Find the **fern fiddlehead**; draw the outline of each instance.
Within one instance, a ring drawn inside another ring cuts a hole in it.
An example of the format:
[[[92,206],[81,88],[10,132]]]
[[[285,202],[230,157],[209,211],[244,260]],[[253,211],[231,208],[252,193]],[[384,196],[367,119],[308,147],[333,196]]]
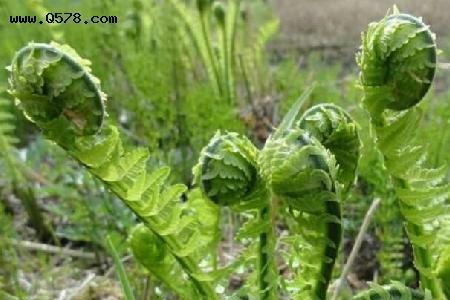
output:
[[[194,169],[195,181],[212,201],[221,206],[239,206],[248,209],[258,209],[258,222],[263,225],[259,236],[258,281],[261,299],[276,299],[276,289],[277,279],[273,260],[275,249],[274,234],[271,219],[271,195],[260,173],[257,160],[260,153],[256,148],[247,138],[234,133],[228,133],[222,134],[218,132],[203,150],[200,156],[199,163]]]
[[[370,112],[373,120],[378,123],[382,121],[382,114],[385,109],[390,109],[396,111],[402,111],[410,108],[420,102],[429,89],[436,69],[436,47],[434,34],[429,29],[421,20],[410,15],[395,13],[376,23],[369,24],[369,28],[362,38],[362,49],[356,58],[361,69],[360,80],[364,90],[364,104]]]
[[[228,206],[233,205],[251,195],[255,190],[260,180],[258,175],[256,162],[258,151],[248,139],[235,133],[231,133],[221,134],[219,131],[210,141],[208,145],[203,149],[200,158],[200,163],[195,167],[196,183],[200,185],[210,199],[217,204],[221,206]]]
[[[325,299],[326,288],[331,278],[331,272],[341,239],[340,210],[340,198],[339,187],[336,181],[336,175],[337,167],[333,156],[313,137],[307,132],[297,129],[288,131],[283,138],[270,140],[267,144],[261,159],[265,161],[262,167],[267,173],[271,185],[275,194],[285,200],[291,208],[294,218],[303,225],[304,231],[301,236],[305,245],[304,250],[300,252],[299,289],[298,299]]]
[[[174,258],[194,284],[198,297],[208,299],[218,299],[210,282],[198,281],[194,275],[199,273],[197,252],[210,242],[210,237],[202,232],[202,223],[187,204],[180,203],[179,199],[187,188],[181,184],[169,185],[164,184],[169,174],[169,168],[161,168],[151,172],[146,168],[146,161],[150,158],[147,149],[126,149],[117,128],[111,125],[103,127],[105,94],[100,91],[100,82],[90,72],[87,61],[80,58],[72,48],[55,44],[39,44],[31,43],[18,52],[9,68],[11,93],[16,97],[18,103],[28,118],[42,129],[47,138],[53,140],[88,169],[94,176],[98,178],[126,204],[157,237],[164,241]]]
[[[286,201],[289,206],[293,216],[302,228],[300,260],[301,265],[297,279],[300,291],[295,297],[299,299],[325,299],[342,236],[341,215],[341,192],[342,186],[346,187],[354,181],[356,168],[359,157],[359,150],[360,144],[354,121],[339,107],[329,104],[314,107],[308,110],[304,114],[294,126],[281,127],[268,141],[261,156],[261,167],[273,190],[274,194]],[[351,163],[340,153],[345,153],[345,148],[354,159]]]
[[[393,181],[409,238],[413,246],[416,269],[420,272],[421,288],[430,290],[434,300],[446,299],[443,293],[441,284],[436,275],[435,268],[429,248],[433,241],[433,232],[436,220],[449,209],[445,202],[450,190],[447,184],[439,184],[445,176],[443,168],[437,169],[427,169],[424,165],[426,153],[422,146],[415,144],[416,131],[422,116],[421,110],[416,106],[423,98],[429,89],[436,69],[436,47],[434,34],[430,30],[420,19],[406,14],[402,14],[395,10],[393,14],[375,23],[370,24],[367,32],[362,35],[362,48],[356,59],[361,69],[360,81],[364,94],[363,105],[370,115],[372,124],[377,136],[377,145],[384,158],[384,163]]]
[[[349,115],[339,107],[331,104],[325,104],[313,107],[294,123],[300,107],[311,91],[310,88],[296,103],[275,132],[271,136],[262,150],[258,151],[248,140],[233,133],[217,134],[203,150],[199,164],[195,167],[196,181],[211,200],[220,205],[241,206],[258,209],[259,221],[268,223],[259,238],[259,278],[260,299],[277,299],[277,280],[273,259],[275,248],[274,228],[272,196],[282,198],[288,205],[294,219],[301,224],[302,249],[299,254],[302,265],[296,279],[300,292],[295,295],[296,299],[325,299],[342,236],[341,217],[341,188],[347,188],[353,183],[359,156],[360,142],[355,123]]]
[[[339,182],[344,185],[344,190],[348,190],[353,183],[360,155],[360,141],[357,130],[356,124],[350,115],[340,107],[329,103],[314,106],[305,112],[297,123],[297,126],[309,132],[326,148],[335,156],[336,162],[339,166],[337,177]]]
[[[10,82],[13,96],[20,100],[21,105],[27,117],[45,131],[52,130],[48,133],[56,136],[55,124],[64,125],[63,129],[71,132],[70,136],[79,135],[90,135],[99,131],[102,124],[105,111],[104,106],[106,97],[99,88],[100,81],[90,73],[89,62],[79,57],[74,50],[67,46],[62,46],[55,43],[47,44],[30,43],[29,45],[21,49],[15,56],[12,64],[9,68],[11,73]],[[56,63],[61,61],[65,63]]]

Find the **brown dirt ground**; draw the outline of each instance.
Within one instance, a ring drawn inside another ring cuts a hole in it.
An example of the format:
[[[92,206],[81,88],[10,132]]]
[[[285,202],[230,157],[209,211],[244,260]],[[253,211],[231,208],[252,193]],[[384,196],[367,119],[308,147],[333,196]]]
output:
[[[401,11],[424,17],[425,24],[430,24],[433,31],[440,36],[448,36],[450,28],[450,20],[449,16],[450,6],[450,0],[399,0],[395,1],[389,0],[271,0],[281,21],[281,32],[274,46],[280,51],[300,50],[301,51],[324,50],[336,48],[356,49],[360,42],[360,33],[367,28],[369,22],[378,20],[383,17],[395,2]]]

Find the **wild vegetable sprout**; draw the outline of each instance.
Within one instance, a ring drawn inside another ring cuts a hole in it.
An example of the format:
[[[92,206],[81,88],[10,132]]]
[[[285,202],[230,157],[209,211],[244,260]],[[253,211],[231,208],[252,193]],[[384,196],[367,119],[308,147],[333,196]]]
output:
[[[384,163],[394,185],[406,231],[413,246],[415,267],[419,270],[421,287],[429,293],[432,299],[446,299],[444,288],[448,291],[449,281],[445,274],[450,266],[444,266],[448,260],[446,252],[439,254],[437,261],[431,251],[436,231],[439,226],[435,221],[448,214],[448,202],[449,184],[441,184],[445,176],[445,168],[429,169],[424,166],[425,148],[416,143],[417,131],[423,110],[416,105],[422,100],[429,89],[434,77],[436,66],[436,51],[435,36],[420,19],[397,11],[379,22],[370,24],[367,32],[363,34],[361,51],[357,56],[357,62],[361,69],[360,82],[364,92],[363,104],[371,118],[372,125],[375,130],[378,148],[384,158]]]
[[[194,187],[190,189],[183,184],[169,184],[168,179],[170,171],[167,167],[151,169],[147,163],[151,154],[145,149],[126,145],[120,131],[106,116],[106,95],[101,89],[100,82],[91,72],[88,61],[82,58],[68,45],[31,43],[16,53],[10,68],[10,91],[27,117],[39,127],[47,138],[55,142],[121,199],[134,213],[141,223],[134,228],[129,237],[129,245],[135,258],[168,288],[182,299],[327,299],[342,239],[342,204],[355,181],[361,146],[357,124],[345,110],[331,103],[316,105],[299,114],[312,89],[306,90],[259,150],[247,137],[232,132],[218,132],[203,149],[194,171]],[[363,104],[369,114],[377,136],[377,144],[395,188],[408,235],[413,245],[415,264],[420,274],[421,289],[413,290],[399,283],[382,286],[376,285],[351,299],[429,299],[444,300],[450,297],[448,287],[450,268],[448,250],[436,257],[428,249],[436,225],[432,221],[448,211],[447,199],[449,186],[440,184],[445,175],[445,169],[426,169],[421,164],[425,150],[413,140],[422,113],[418,105],[430,87],[436,66],[436,48],[434,36],[422,21],[412,16],[395,12],[378,22],[370,24],[367,32],[363,34],[363,44],[357,59],[361,70],[360,81],[364,94]],[[210,57],[208,44],[203,44],[205,61],[211,60],[211,75],[218,82],[217,89],[231,99],[234,93],[229,65],[232,36],[226,29],[234,29],[232,19],[226,22],[221,5],[210,7],[208,1],[199,1],[201,12],[212,10],[221,22],[224,43],[223,66]],[[246,218],[239,237],[246,241],[240,255],[226,265],[221,264],[217,256],[221,232],[219,225],[220,210],[226,208]],[[277,256],[277,221],[284,211],[288,222],[295,223],[290,232],[300,264],[299,268],[291,268],[288,280],[279,276]],[[224,289],[230,275],[241,268],[246,268],[246,288],[231,295],[225,295]]]

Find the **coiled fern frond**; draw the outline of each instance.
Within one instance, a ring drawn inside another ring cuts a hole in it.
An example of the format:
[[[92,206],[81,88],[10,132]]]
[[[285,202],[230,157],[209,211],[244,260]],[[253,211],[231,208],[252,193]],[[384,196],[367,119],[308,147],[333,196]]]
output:
[[[293,293],[294,299],[325,299],[342,236],[341,215],[341,189],[353,183],[359,156],[360,142],[354,121],[338,106],[327,104],[312,108],[297,120],[297,116],[302,104],[313,89],[309,89],[304,93],[268,140],[262,150],[258,152],[248,140],[233,133],[217,134],[204,149],[196,169],[197,181],[205,194],[219,205],[257,210],[259,216],[254,223],[244,225],[245,229],[252,228],[253,232],[259,232],[259,260],[258,264],[260,299],[277,299],[278,279],[274,266],[275,246],[274,226],[276,215],[272,197],[282,198],[288,206],[292,216],[299,224],[299,235],[294,238],[301,264],[299,270],[292,270],[296,275],[292,283],[296,288]],[[349,154],[345,155],[345,148]]]
[[[357,129],[356,124],[349,114],[341,108],[333,104],[328,103],[314,106],[305,112],[297,123],[298,127],[308,131],[327,149],[333,154],[339,167],[337,177],[339,182],[344,185],[344,190],[347,190],[353,184],[360,155],[360,141]]]
[[[294,123],[299,108],[296,104],[284,120],[277,131],[270,137],[265,146],[258,161],[261,167],[261,172],[275,195],[287,202],[293,219],[297,221],[300,233],[294,240],[294,246],[299,252],[300,267],[292,283],[296,290],[294,294],[294,299],[325,299],[327,290],[338,253],[342,237],[341,211],[342,189],[354,181],[356,168],[359,157],[360,142],[354,121],[337,106],[327,104],[314,107],[309,110]],[[345,148],[351,155],[355,154],[355,163],[349,163],[339,154],[344,152]],[[344,137],[341,146],[335,139],[338,136]],[[339,156],[340,162],[336,161]]]
[[[429,89],[436,69],[436,53],[435,36],[421,20],[408,14],[402,14],[397,11],[379,22],[371,23],[366,33],[362,34],[362,50],[357,56],[357,61],[361,69],[360,80],[365,93],[364,98],[365,105],[370,109],[374,120],[378,120],[380,114],[386,109],[400,111],[410,108],[420,102]]]
[[[337,168],[334,157],[313,137],[308,132],[298,129],[292,129],[285,133],[284,137],[268,141],[261,157],[262,168],[266,173],[274,194],[282,198],[289,205],[293,217],[298,223],[301,230],[297,240],[299,253],[300,266],[293,283],[300,290],[294,299],[325,299],[327,287],[329,283],[342,236],[340,203],[341,199],[340,186],[336,180]]]
[[[228,133],[222,134],[218,132],[210,141],[201,153],[198,165],[194,169],[195,181],[201,188],[206,196],[220,206],[229,206],[240,211],[244,210],[256,212],[254,218],[246,222],[241,230],[240,235],[245,236],[245,232],[252,232],[252,235],[259,235],[259,256],[257,264],[258,270],[257,278],[260,294],[259,299],[276,299],[277,281],[274,262],[275,249],[275,242],[270,197],[270,192],[262,175],[257,161],[260,153],[248,139],[235,133]]]
[[[215,214],[204,215],[201,221],[189,202],[181,204],[180,199],[188,188],[182,184],[169,185],[166,183],[170,170],[165,167],[152,171],[147,168],[149,154],[146,149],[125,147],[117,128],[113,125],[103,126],[105,113],[104,108],[105,95],[100,89],[100,82],[90,72],[87,61],[78,57],[73,49],[55,44],[39,44],[31,43],[17,53],[10,67],[10,88],[27,117],[42,129],[46,137],[55,141],[99,179],[125,203],[154,234],[166,244],[169,251],[194,284],[197,298],[217,299],[211,283],[197,280],[194,275],[202,273],[197,264],[203,257],[201,249],[207,248],[213,237],[211,224]]]
[[[105,112],[104,104],[106,100],[106,95],[100,91],[100,81],[90,73],[90,62],[81,58],[73,49],[66,45],[63,46],[55,43],[47,44],[31,43],[16,54],[9,69],[11,90],[12,95],[18,99],[27,117],[45,131],[56,135],[57,131],[55,127],[59,126],[72,135],[92,135],[100,130]]]
[[[203,149],[200,158],[200,162],[194,171],[196,175],[195,181],[200,185],[205,192],[207,196],[219,205],[226,206],[235,204],[250,196],[255,191],[259,181],[260,181],[256,163],[258,151],[252,143],[247,138],[234,133],[221,134],[219,131],[210,141],[208,145]]]
[[[442,217],[450,211],[446,200],[449,196],[450,186],[442,182],[445,177],[445,168],[429,169],[425,166],[426,158],[426,150],[415,142],[417,130],[422,116],[422,110],[416,106],[423,98],[429,89],[436,69],[436,47],[434,35],[427,26],[418,18],[396,12],[376,23],[370,24],[367,32],[363,34],[361,51],[356,58],[361,69],[360,82],[364,92],[363,104],[370,115],[373,127],[376,133],[378,148],[383,155],[385,165],[392,178],[408,235],[414,250],[415,265],[420,274],[422,288],[430,290],[434,300],[446,299],[443,293],[443,286],[447,284],[437,277],[435,258],[431,250],[435,248],[434,241],[437,228]]]

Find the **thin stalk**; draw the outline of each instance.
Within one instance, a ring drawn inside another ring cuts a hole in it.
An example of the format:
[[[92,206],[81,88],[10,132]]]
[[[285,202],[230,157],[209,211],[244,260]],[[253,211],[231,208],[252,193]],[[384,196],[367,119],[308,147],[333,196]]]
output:
[[[341,206],[338,198],[337,200],[326,201],[326,220],[325,226],[327,234],[327,238],[329,239],[324,250],[324,259],[322,262],[320,273],[321,278],[318,278],[314,293],[319,299],[326,299],[327,290],[332,277],[333,269],[337,258],[340,245],[342,238],[342,234],[341,213]],[[327,218],[327,216],[333,216],[333,218]],[[340,222],[336,222],[336,217],[339,221]]]
[[[229,63],[230,65],[230,60],[228,48],[227,29],[225,25],[219,25],[220,30],[222,35],[223,51],[222,49],[223,55],[223,66],[222,66],[224,78],[224,82],[225,98],[227,99],[228,103],[232,103],[230,85],[231,87],[230,76],[230,70]]]
[[[196,26],[198,22],[187,13],[188,9],[185,4],[177,0],[168,0],[178,15],[186,25],[187,31],[192,41],[195,48],[202,59],[202,61],[208,73],[209,79],[215,83],[215,92],[220,96],[222,96],[221,83],[218,68],[212,48],[210,35],[208,29],[208,21],[209,11],[206,13],[200,14],[200,24],[201,30],[197,30]]]
[[[226,68],[228,89],[230,100],[231,101],[236,98],[235,83],[234,77],[235,63],[236,34],[236,29],[237,25],[238,17],[240,13],[240,0],[233,0],[230,4],[230,8],[227,15],[226,30],[225,29],[226,38],[226,49],[225,47],[227,61]]]
[[[423,272],[422,268],[429,270],[433,270],[433,263],[432,256],[428,249],[422,246],[419,246],[411,242],[412,246],[415,260],[415,264],[420,267],[418,268],[421,286],[424,290],[427,289],[431,292],[432,298],[436,300],[446,300],[446,296],[444,294],[436,277],[430,277],[429,274]],[[408,237],[413,236],[420,236],[424,234],[424,229],[420,225],[410,222],[404,217],[405,226]],[[394,183],[397,188],[410,189],[409,184],[403,179],[394,177]],[[400,199],[399,200],[400,210],[402,211],[409,206]]]
[[[147,276],[145,280],[145,284],[144,289],[142,300],[150,300],[152,295],[152,288],[151,283],[150,276]]]
[[[246,96],[248,104],[248,105],[252,105],[253,103],[253,97],[250,82],[248,76],[244,59],[242,54],[239,54],[239,64],[241,68],[243,80],[246,92]]]
[[[372,203],[369,209],[366,214],[350,254],[345,265],[341,275],[338,280],[332,296],[331,300],[336,300],[342,287],[347,277],[359,251],[365,235],[373,217],[380,204],[380,199],[375,199]]]
[[[210,33],[208,29],[208,19],[209,13],[206,12],[200,13],[200,18],[201,28],[203,40],[209,60],[209,62],[206,61],[205,64],[207,65],[209,64],[213,72],[217,86],[218,91],[220,95],[223,95],[222,81],[216,60],[213,52],[213,48],[211,42],[211,37]]]
[[[260,234],[259,238],[258,257],[258,282],[259,286],[260,300],[273,300],[277,299],[277,277],[274,262],[275,244],[274,223],[272,219],[273,213],[272,215],[271,195],[268,196],[266,205],[259,210],[259,218],[261,222],[269,222],[266,230]]]

